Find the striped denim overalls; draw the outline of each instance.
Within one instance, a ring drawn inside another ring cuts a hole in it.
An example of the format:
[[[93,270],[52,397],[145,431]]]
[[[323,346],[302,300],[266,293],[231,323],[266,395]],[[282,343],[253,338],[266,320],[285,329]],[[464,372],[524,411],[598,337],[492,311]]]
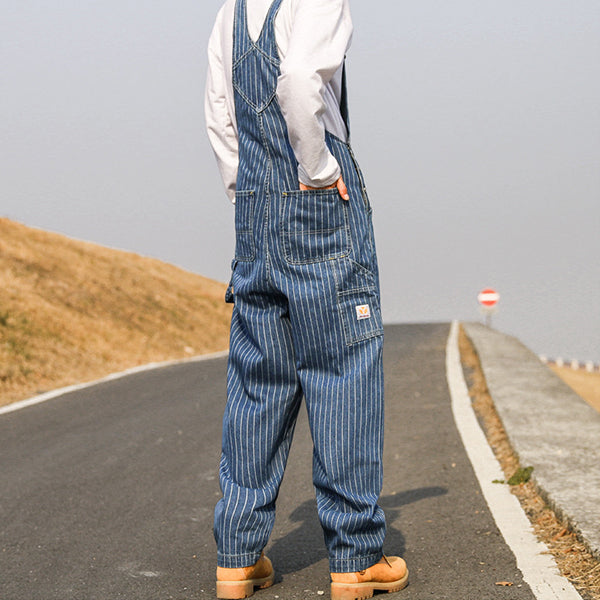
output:
[[[383,415],[382,325],[377,267],[370,207],[363,179],[349,145],[326,132],[326,144],[339,163],[351,200],[343,200],[336,189],[299,191],[298,164],[288,140],[287,129],[276,96],[279,61],[273,23],[282,0],[273,1],[259,39],[253,43],[247,29],[246,0],[237,0],[234,27],[233,80],[239,143],[239,165],[235,210],[236,245],[229,299],[234,299],[228,370],[228,398],[224,418],[220,480],[223,496],[215,509],[215,536],[218,548],[218,566],[236,568],[256,563],[271,534],[275,517],[275,504],[285,467],[301,399],[305,399],[314,446],[313,475],[319,517],[323,528],[332,573],[363,570],[381,559],[386,519],[377,502],[382,483]]]

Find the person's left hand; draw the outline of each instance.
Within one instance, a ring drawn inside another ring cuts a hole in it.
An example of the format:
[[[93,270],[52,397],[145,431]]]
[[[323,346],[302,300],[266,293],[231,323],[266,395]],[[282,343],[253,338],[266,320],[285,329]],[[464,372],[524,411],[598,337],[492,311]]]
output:
[[[309,190],[330,189],[337,188],[340,195],[343,199],[347,201],[349,200],[349,196],[347,188],[344,182],[342,177],[340,176],[337,181],[333,184],[329,186],[322,188],[318,188],[310,187],[300,183],[300,190],[306,191]]]

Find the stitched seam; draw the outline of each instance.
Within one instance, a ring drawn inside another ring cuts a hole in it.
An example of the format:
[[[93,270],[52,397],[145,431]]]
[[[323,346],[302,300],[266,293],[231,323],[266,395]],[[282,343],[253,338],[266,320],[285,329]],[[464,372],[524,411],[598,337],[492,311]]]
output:
[[[241,225],[245,228],[236,229],[236,248],[235,259],[244,262],[250,262],[254,261],[255,257],[254,230],[253,224],[255,207],[254,202],[246,203],[245,209],[247,212],[247,229],[245,221]],[[236,193],[236,198],[250,198],[254,196],[254,191],[241,191]],[[241,210],[241,204],[236,204],[236,210]],[[244,254],[241,248],[247,248],[248,253]],[[238,253],[238,245],[240,248]]]
[[[235,81],[233,85],[234,88],[242,98],[255,112],[260,113],[264,112],[273,101],[276,94],[276,90],[272,92],[271,96],[268,99],[263,105],[259,106],[249,98],[247,96]]]

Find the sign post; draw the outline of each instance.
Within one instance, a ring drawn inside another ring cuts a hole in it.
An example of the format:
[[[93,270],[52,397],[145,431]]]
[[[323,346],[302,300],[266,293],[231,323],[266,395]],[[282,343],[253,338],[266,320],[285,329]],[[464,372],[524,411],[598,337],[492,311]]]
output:
[[[493,289],[489,288],[485,288],[479,293],[477,298],[480,305],[482,313],[485,315],[485,322],[486,326],[491,327],[491,317],[497,310],[496,306],[500,298],[499,293]]]

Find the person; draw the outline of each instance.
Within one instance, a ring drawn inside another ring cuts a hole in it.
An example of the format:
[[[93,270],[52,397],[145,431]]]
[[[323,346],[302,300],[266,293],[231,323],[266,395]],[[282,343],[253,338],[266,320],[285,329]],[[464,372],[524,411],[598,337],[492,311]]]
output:
[[[233,302],[221,457],[219,473],[222,496],[215,509],[214,532],[217,545],[217,597],[241,599],[274,582],[273,566],[263,553],[274,524],[276,502],[302,397],[306,404],[313,443],[313,479],[319,517],[329,555],[332,599],[345,600],[371,597],[375,590],[397,591],[406,585],[409,574],[401,557],[384,557],[385,516],[378,504],[382,483],[383,420],[383,330],[371,207],[363,176],[350,146],[344,62],[353,32],[348,0],[227,0],[219,12],[210,39],[205,109],[208,133],[229,198],[235,203],[235,254],[226,300]]]

